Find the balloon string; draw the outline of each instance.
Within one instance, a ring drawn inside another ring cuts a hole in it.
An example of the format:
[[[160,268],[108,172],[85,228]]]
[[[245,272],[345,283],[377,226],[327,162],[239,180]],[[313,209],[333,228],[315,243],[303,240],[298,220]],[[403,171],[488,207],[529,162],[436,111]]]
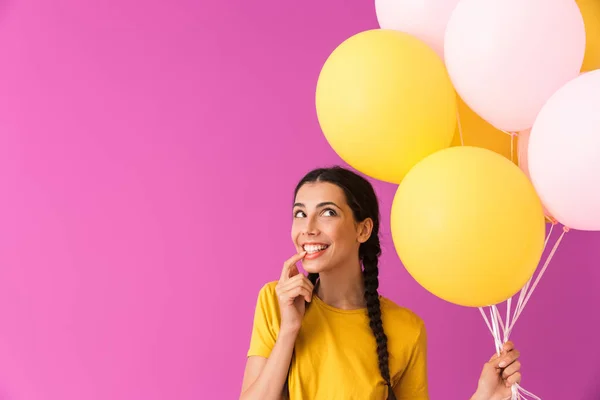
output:
[[[533,279],[533,274],[532,276],[521,290],[517,304],[514,311],[513,318],[513,322],[516,317],[518,312],[521,308],[526,295],[531,283]],[[544,242],[543,251],[546,249],[548,243],[553,231],[554,227],[556,224],[556,222],[552,223],[552,224]]]
[[[492,334],[493,334],[491,326],[489,321],[486,315],[483,307],[480,307],[478,308],[488,328]]]
[[[494,339],[497,354],[500,355],[503,344],[508,341],[508,330],[503,329],[506,325],[502,322],[502,318],[497,307],[494,305],[489,307],[490,309],[490,318],[489,321],[482,307],[479,307],[480,312]],[[542,399],[521,387],[518,383],[511,386],[511,395],[503,400],[540,400]],[[502,330],[504,334],[504,340],[502,343],[500,331]]]
[[[502,347],[502,343],[500,340],[500,335],[498,323],[499,321],[497,311],[497,307],[496,309],[494,305],[490,308],[490,312],[491,318],[493,331],[492,333],[494,337],[495,341],[496,349],[497,354],[500,355],[501,353]]]
[[[502,319],[499,311],[496,305],[494,305],[491,307],[495,314],[496,324],[501,328],[502,332],[506,332],[507,330],[505,325]],[[499,350],[500,350],[502,346],[501,345]],[[506,336],[505,334],[502,336]],[[505,338],[504,343],[506,340]],[[499,342],[502,343],[504,342]]]
[[[513,163],[515,163],[515,137],[519,135],[519,133],[517,132],[511,132],[500,129],[500,131],[511,137],[510,149],[511,153],[511,158],[510,158]]]
[[[514,157],[514,141],[515,135],[512,135],[511,133],[510,140],[511,141],[510,144],[511,156],[511,160],[513,163],[515,162]]]
[[[510,317],[512,302],[512,297],[507,300],[506,319],[506,326],[509,327],[511,322]],[[507,328],[504,332],[504,340],[505,342],[508,341],[508,336],[509,332]]]
[[[459,133],[461,146],[464,146],[464,142],[462,128],[460,116],[460,115],[457,109],[456,115],[457,117],[457,122]]]
[[[563,227],[563,231],[555,243],[542,268],[531,287],[531,291],[529,289],[533,276],[527,283],[521,291],[518,302],[511,320],[512,297],[507,300],[506,318],[506,322],[502,321],[502,316],[496,304],[489,307],[490,311],[489,320],[482,306],[478,308],[493,338],[497,354],[500,355],[503,343],[508,342],[512,330],[534,291],[560,245],[565,234],[570,231],[568,227]],[[511,385],[511,396],[504,400],[541,400],[541,398],[523,388],[518,384]],[[546,249],[553,231],[553,229],[557,222],[554,219],[552,224],[544,242],[544,250]]]
[[[532,294],[535,290],[541,278],[545,272],[549,264],[557,250],[565,235],[569,231],[569,227],[563,227],[563,231],[553,247],[544,264],[533,285],[529,291],[515,317],[512,322],[512,326],[508,328],[511,330],[524,309]]]

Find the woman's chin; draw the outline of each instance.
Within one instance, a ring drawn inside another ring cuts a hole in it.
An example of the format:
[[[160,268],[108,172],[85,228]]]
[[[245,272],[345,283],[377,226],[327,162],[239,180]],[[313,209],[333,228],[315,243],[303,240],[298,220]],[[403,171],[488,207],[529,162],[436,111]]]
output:
[[[317,259],[313,260],[303,260],[302,263],[303,269],[308,273],[320,273],[327,269],[327,263],[322,262],[321,260],[315,260]]]
[[[308,261],[302,261],[302,266],[304,270],[308,273],[319,273],[321,269],[316,263]]]

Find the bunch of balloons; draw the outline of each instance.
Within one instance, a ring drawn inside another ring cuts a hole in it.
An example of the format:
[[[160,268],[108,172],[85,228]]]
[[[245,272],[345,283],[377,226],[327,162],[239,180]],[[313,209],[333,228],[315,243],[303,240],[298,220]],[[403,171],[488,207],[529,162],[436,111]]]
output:
[[[347,39],[334,50],[323,65],[316,87],[316,111],[323,133],[335,152],[351,166],[370,177],[399,185],[392,207],[391,227],[396,250],[408,272],[425,288],[440,298],[462,306],[479,307],[497,304],[513,297],[531,278],[543,253],[546,216],[572,229],[600,230],[600,36],[600,1],[588,0],[374,0],[380,29],[366,30]],[[510,157],[513,140],[518,140],[518,162]]]

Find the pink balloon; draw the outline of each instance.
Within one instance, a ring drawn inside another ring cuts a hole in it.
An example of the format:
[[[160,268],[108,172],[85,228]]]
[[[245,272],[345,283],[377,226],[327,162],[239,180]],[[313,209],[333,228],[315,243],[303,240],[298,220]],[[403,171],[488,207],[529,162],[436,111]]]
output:
[[[460,0],[375,0],[376,13],[379,24],[382,29],[392,29],[408,33],[418,38],[426,43],[435,50],[438,55],[443,59],[444,55],[444,37],[447,24],[451,14]]]
[[[528,164],[528,147],[530,134],[531,130],[526,130],[518,133],[518,148],[517,152],[518,156],[518,165],[528,178],[531,180]],[[543,209],[545,216],[551,219],[553,218],[552,216],[545,206],[543,204]]]
[[[585,51],[585,30],[582,15],[574,0],[461,0],[455,8],[448,23],[445,38],[445,61],[453,84],[464,101],[483,118],[499,129],[516,132],[531,128],[537,114],[549,97],[564,84],[579,74]]]
[[[573,229],[586,230],[600,230],[600,69],[581,75],[567,83],[554,94],[542,108],[531,131],[528,148],[528,165],[531,179],[538,194],[549,211],[559,222]]]

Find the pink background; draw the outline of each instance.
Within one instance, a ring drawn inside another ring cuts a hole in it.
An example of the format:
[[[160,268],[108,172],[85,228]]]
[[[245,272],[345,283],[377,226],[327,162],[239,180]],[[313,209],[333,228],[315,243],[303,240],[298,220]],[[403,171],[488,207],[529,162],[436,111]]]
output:
[[[0,392],[5,400],[80,400],[235,399],[239,392],[256,295],[263,283],[278,278],[281,263],[294,252],[289,236],[292,190],[298,178],[311,168],[340,162],[319,131],[314,109],[314,89],[320,67],[334,47],[352,34],[377,26],[373,1],[220,1],[46,0],[3,0],[0,12]],[[523,354],[524,386],[547,399],[598,399],[600,391],[600,349],[598,345],[600,286],[600,233],[570,232],[513,335]],[[386,226],[381,277],[382,293],[424,317],[429,331],[431,398],[436,399],[467,399],[475,386],[480,368],[494,348],[478,311],[443,303],[419,287],[400,266]],[[394,186],[378,183],[384,221],[388,219]]]

